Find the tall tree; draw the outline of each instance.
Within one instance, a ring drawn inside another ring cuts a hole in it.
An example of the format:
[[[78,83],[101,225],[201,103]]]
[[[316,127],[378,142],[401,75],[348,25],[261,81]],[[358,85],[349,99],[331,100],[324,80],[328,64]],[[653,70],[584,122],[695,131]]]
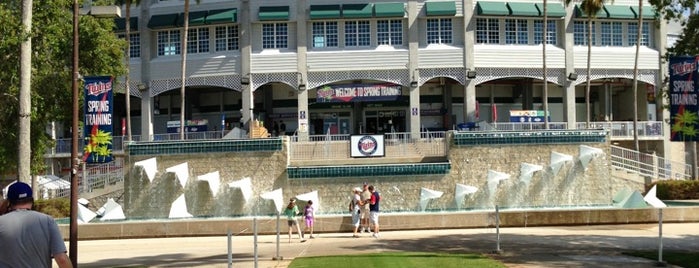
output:
[[[580,6],[585,15],[587,19],[587,43],[588,49],[587,53],[586,80],[585,101],[586,109],[586,127],[589,128],[590,126],[590,121],[591,112],[590,103],[591,79],[590,81],[591,73],[591,53],[593,41],[592,35],[593,19],[596,19],[598,12],[604,7],[605,0],[583,0]]]
[[[182,54],[181,71],[181,88],[180,92],[181,96],[181,101],[180,108],[181,106],[180,117],[180,139],[183,140],[185,139],[185,99],[186,77],[186,67],[188,40],[189,22],[189,18],[190,0],[185,0],[184,7],[184,28],[182,38]],[[196,0],[196,3],[199,4],[201,0]]]
[[[116,4],[125,5],[125,39],[126,43],[125,56],[125,65],[126,71],[125,76],[125,99],[126,119],[127,141],[132,141],[131,115],[130,92],[130,56],[131,58],[130,49],[130,41],[131,43],[130,35],[131,25],[130,21],[131,15],[131,9],[132,5],[138,6],[140,4],[140,0],[117,0]]]
[[[54,142],[44,129],[51,121],[70,122],[72,115],[71,75],[70,70],[72,50],[72,38],[65,38],[72,35],[72,0],[58,0],[44,2],[39,6],[34,6],[32,14],[32,28],[30,35],[32,39],[31,88],[31,115],[30,146],[31,158],[30,174],[37,174],[45,168],[43,156]],[[2,0],[0,4],[0,19],[3,23],[0,29],[0,71],[0,109],[0,174],[6,175],[15,174],[18,169],[19,123],[17,119],[19,115],[20,61],[19,49],[23,39],[21,21],[21,0]],[[114,24],[113,19],[99,18],[88,16],[80,16],[80,74],[121,76],[124,72],[123,57],[124,41],[117,39],[113,32]]]
[[[20,78],[21,82],[19,96],[19,131],[18,152],[19,156],[18,167],[18,178],[20,181],[29,182],[35,190],[36,188],[35,180],[30,176],[31,146],[30,131],[31,133],[31,69],[32,59],[31,54],[32,39],[30,34],[32,27],[32,8],[33,4],[32,0],[22,0],[22,42],[20,50]]]
[[[642,38],[643,18],[643,0],[639,0],[638,12],[637,33],[635,49],[634,67],[633,76],[633,84],[632,88],[633,94],[633,128],[634,148],[637,152],[640,150],[638,136],[638,98],[638,64],[640,49],[641,42]]]

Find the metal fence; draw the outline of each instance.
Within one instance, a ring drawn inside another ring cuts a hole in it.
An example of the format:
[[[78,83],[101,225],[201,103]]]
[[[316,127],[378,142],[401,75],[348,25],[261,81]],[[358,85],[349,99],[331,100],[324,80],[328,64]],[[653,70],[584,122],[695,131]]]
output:
[[[614,168],[620,169],[654,179],[666,180],[671,179],[687,180],[692,178],[691,171],[691,165],[667,159],[651,154],[642,153],[632,150],[617,146],[611,146],[611,161]]]

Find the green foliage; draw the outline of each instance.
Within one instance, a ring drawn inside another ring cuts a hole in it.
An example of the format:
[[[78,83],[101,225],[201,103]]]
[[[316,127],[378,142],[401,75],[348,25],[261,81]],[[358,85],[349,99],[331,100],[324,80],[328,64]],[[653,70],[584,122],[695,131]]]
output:
[[[72,19],[72,0],[54,0],[33,3],[32,46],[31,113],[31,132],[32,174],[39,174],[43,168],[43,154],[54,144],[45,130],[50,121],[65,122],[68,127],[72,118]],[[20,74],[19,50],[23,37],[19,35],[21,27],[21,0],[2,0],[0,4],[0,68],[0,132],[0,174],[11,174],[17,170],[18,127],[18,98]],[[114,27],[114,20],[110,18],[96,18],[89,16],[80,16],[79,21],[79,72],[85,76],[100,75],[120,76],[125,73],[124,54],[125,42],[117,38],[113,31]]]
[[[53,199],[43,199],[35,200],[34,205],[34,210],[47,214],[55,218],[64,218],[70,216],[70,200],[67,198],[55,198]]]
[[[695,13],[691,13],[687,19],[686,23],[684,24],[685,28],[677,41],[674,46],[668,49],[667,55],[670,56],[699,55],[699,46],[696,45],[699,44],[699,14]]]
[[[697,135],[697,130],[693,127],[699,122],[699,118],[696,113],[692,112],[688,110],[684,110],[674,116],[674,125],[672,125],[671,130],[674,132],[680,133],[683,141],[689,137],[693,137]]]
[[[653,186],[657,185],[656,191],[656,195],[659,199],[664,200],[694,200],[699,199],[699,181],[695,180],[662,180],[648,186],[650,190]]]
[[[416,252],[389,252],[383,253],[355,255],[324,256],[295,258],[289,266],[290,268],[303,267],[359,267],[364,268],[379,267],[384,268],[399,267],[403,268],[418,267],[505,267],[502,263],[479,254],[456,254],[438,253]]]

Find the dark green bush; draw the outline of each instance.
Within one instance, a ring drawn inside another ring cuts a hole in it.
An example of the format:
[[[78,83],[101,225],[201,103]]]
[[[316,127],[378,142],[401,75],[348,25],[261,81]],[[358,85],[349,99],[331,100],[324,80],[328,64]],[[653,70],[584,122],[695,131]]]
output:
[[[663,181],[658,181],[648,186],[647,190],[651,189],[655,185],[657,185],[656,191],[657,189],[656,195],[659,199],[664,200],[695,200],[699,199],[699,181],[695,180],[661,180]]]
[[[70,199],[66,198],[56,198],[54,199],[45,199],[35,200],[34,205],[34,210],[47,214],[55,218],[64,218],[70,216]]]

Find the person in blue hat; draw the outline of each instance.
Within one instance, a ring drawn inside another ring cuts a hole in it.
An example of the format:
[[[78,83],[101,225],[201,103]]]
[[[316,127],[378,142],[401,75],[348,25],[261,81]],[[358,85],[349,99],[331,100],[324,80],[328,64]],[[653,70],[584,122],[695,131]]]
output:
[[[7,199],[2,203],[8,211],[0,216],[0,267],[27,267],[31,268],[38,267],[52,267],[52,257],[60,268],[72,267],[72,263],[68,257],[64,241],[56,223],[51,216],[32,210],[34,202],[32,189],[28,184],[18,181],[8,186]]]

